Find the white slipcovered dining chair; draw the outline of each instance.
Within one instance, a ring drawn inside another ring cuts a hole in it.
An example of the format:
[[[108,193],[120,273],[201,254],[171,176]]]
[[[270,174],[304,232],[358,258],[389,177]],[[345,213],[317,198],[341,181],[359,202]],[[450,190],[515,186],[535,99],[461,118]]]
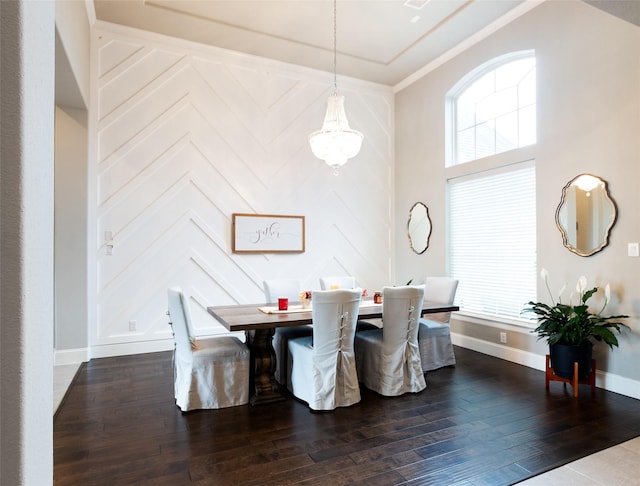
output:
[[[184,412],[196,409],[214,409],[247,404],[249,399],[249,383],[250,353],[248,347],[237,338],[232,336],[222,336],[213,338],[195,339],[189,306],[183,291],[177,287],[168,289],[168,313],[175,341],[174,358],[174,396],[178,407]]]
[[[276,328],[272,342],[276,357],[276,365],[274,374],[275,378],[281,385],[286,386],[288,377],[287,367],[288,345],[288,340],[300,337],[311,336],[312,332],[311,326],[296,326],[292,327],[286,327]],[[291,301],[296,302],[300,300],[301,285],[299,280],[295,279],[271,279],[263,281],[263,285],[267,304],[273,304],[277,303],[279,297],[286,297]]]
[[[313,335],[289,340],[288,345],[291,392],[298,398],[306,402],[312,410],[330,410],[355,404],[361,399],[355,361],[354,346],[355,327],[361,298],[361,289],[342,289],[326,291],[314,291],[312,301]]]
[[[422,372],[433,370],[447,366],[453,366],[456,362],[450,332],[450,312],[428,314],[420,320],[418,338],[421,360]],[[425,300],[430,302],[453,305],[459,280],[447,277],[427,277],[425,281]]]
[[[351,289],[356,288],[356,281],[354,277],[350,276],[328,276],[319,278],[321,290],[330,290],[333,286],[337,286],[338,289]],[[380,328],[382,325],[382,321],[377,319],[378,325],[375,324],[369,321],[358,320],[356,326],[356,332],[360,332],[366,330],[374,330]]]
[[[355,278],[351,276],[331,276],[327,277],[319,277],[320,286],[321,290],[331,290],[332,286],[338,286],[335,288],[342,289],[351,289],[355,288],[356,284]]]
[[[364,386],[384,396],[397,396],[409,392],[415,393],[427,388],[421,366],[418,344],[418,325],[424,297],[424,286],[383,287],[383,329],[364,331],[356,334],[355,347],[358,375]]]

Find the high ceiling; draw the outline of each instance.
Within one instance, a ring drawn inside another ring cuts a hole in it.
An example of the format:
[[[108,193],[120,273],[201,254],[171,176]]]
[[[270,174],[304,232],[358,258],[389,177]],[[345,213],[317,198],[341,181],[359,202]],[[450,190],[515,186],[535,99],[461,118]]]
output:
[[[460,50],[545,1],[563,1],[559,0],[337,0],[337,73],[399,88]],[[93,0],[97,19],[223,48],[325,71],[333,72],[333,0]],[[56,104],[86,110],[64,49],[56,34]],[[640,26],[640,0],[583,0],[584,2]]]
[[[197,42],[326,71],[333,72],[333,0],[94,0],[97,19],[164,34]],[[337,73],[352,77],[394,86],[493,24],[503,23],[511,16],[516,16],[538,4],[540,0],[337,0]]]

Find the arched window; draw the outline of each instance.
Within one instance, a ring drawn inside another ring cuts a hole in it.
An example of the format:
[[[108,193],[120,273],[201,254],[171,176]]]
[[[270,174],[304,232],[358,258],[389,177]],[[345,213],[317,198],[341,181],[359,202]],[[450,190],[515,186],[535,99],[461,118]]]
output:
[[[536,143],[536,59],[532,52],[527,51],[499,58],[476,69],[460,81],[449,94],[450,109],[453,128],[449,142],[453,145],[447,165],[455,165],[497,154],[510,150],[530,145]]]
[[[536,204],[534,152],[536,137],[536,63],[533,52],[513,54],[496,59],[474,70],[458,82],[447,96],[447,152],[446,170],[448,217],[448,260],[449,274],[460,281],[456,298],[462,314],[488,316],[492,319],[520,319],[522,310],[527,301],[536,299],[537,264],[536,259]]]

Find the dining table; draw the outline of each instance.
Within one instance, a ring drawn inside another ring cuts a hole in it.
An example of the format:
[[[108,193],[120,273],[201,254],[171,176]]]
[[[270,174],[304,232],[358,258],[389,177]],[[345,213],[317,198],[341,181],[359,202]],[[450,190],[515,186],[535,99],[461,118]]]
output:
[[[243,304],[206,307],[209,313],[231,332],[244,331],[250,351],[250,405],[258,405],[276,402],[286,399],[286,394],[275,378],[276,356],[272,341],[276,328],[281,327],[299,326],[312,324],[312,309],[297,303],[291,303],[287,310],[279,310],[277,305],[263,304]],[[359,307],[358,320],[382,318],[383,303],[374,303],[372,299],[363,299]],[[422,315],[433,313],[450,312],[459,310],[459,306],[423,301]]]

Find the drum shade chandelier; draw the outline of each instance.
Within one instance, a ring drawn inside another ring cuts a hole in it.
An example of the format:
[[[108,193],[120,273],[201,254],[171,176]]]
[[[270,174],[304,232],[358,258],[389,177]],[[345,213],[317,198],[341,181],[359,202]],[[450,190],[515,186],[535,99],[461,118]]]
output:
[[[334,169],[334,174],[338,173],[339,168],[345,164],[349,158],[356,156],[360,150],[363,138],[362,133],[349,127],[344,107],[344,97],[337,93],[337,73],[336,69],[337,49],[336,34],[337,0],[334,0],[334,15],[333,19],[334,35],[334,89],[328,100],[328,104],[322,128],[309,134],[309,141],[313,154]]]

